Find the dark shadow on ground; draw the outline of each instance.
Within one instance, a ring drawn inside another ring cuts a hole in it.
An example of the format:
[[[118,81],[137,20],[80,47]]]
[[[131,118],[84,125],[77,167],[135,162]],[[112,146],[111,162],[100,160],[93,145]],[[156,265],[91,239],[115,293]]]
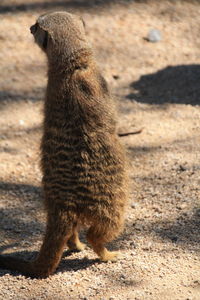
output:
[[[77,271],[89,268],[92,265],[101,263],[99,259],[88,259],[84,257],[85,258],[80,259],[74,258],[70,259],[70,258],[65,259],[66,255],[68,258],[73,253],[69,251],[68,252],[64,252],[64,255],[55,274],[58,273],[62,273],[72,271]],[[18,251],[14,252],[11,254],[6,254],[3,256],[7,257],[11,257],[24,260],[27,261],[32,261],[37,257],[38,253],[38,251],[28,251],[24,250],[26,251]],[[0,272],[0,277],[1,277],[8,273],[8,270],[4,271],[3,269],[0,269],[1,273]],[[17,276],[21,273],[20,272],[14,271],[10,271],[10,272],[13,276]],[[0,249],[0,253],[4,250],[1,246]]]
[[[27,240],[27,242],[37,240],[41,235],[44,231],[44,224],[38,221],[37,216],[38,212],[41,212],[42,208],[42,192],[40,187],[35,186],[27,184],[14,183],[8,182],[0,182],[0,193],[2,205],[4,201],[10,205],[0,209],[0,228],[1,236],[17,239],[19,241],[23,240]],[[14,206],[12,203],[13,200]]]
[[[40,100],[44,98],[44,89],[42,88],[36,88],[38,89],[34,89],[31,91],[23,91],[23,90],[19,92],[12,91],[6,91],[4,90],[0,91],[0,109],[2,108],[10,102],[16,101],[14,102],[28,101],[33,102],[42,101]]]
[[[63,272],[61,273],[68,271],[76,271],[84,269],[86,269],[92,265],[96,264],[100,264],[101,263],[99,259],[98,258],[94,259],[90,259],[83,257],[85,258],[79,259],[62,259],[61,263],[60,264],[57,272]],[[70,253],[69,254],[70,256]]]
[[[155,234],[165,242],[166,240],[171,242],[182,248],[191,249],[189,248],[199,249],[200,239],[200,209],[196,208],[193,212],[187,215],[184,213],[179,215],[179,217],[173,222],[166,220],[164,221],[160,220],[156,222],[148,222],[148,219],[145,219],[141,222],[129,221],[126,226],[124,231],[121,235],[115,242],[117,249],[133,249],[137,248],[137,242],[135,242],[138,236],[147,237],[151,234],[155,235]]]
[[[31,12],[44,9],[62,9],[73,10],[77,9],[81,10],[82,9],[86,10],[95,8],[99,10],[101,8],[106,7],[106,9],[109,5],[117,3],[118,4],[125,5],[131,3],[138,3],[151,4],[153,1],[155,4],[155,0],[48,0],[41,2],[34,2],[34,0],[32,2],[26,3],[26,1],[23,3],[20,1],[18,5],[16,0],[15,3],[13,3],[4,5],[0,5],[0,14],[14,12],[22,12],[31,11]],[[182,0],[182,2],[189,2],[194,4],[198,4],[198,0]],[[161,0],[164,2],[169,2],[169,0]]]
[[[164,154],[164,153],[172,151],[175,147],[179,146],[184,152],[191,152],[191,143],[196,143],[197,136],[193,135],[195,136],[188,137],[184,139],[175,139],[171,141],[163,143],[162,140],[159,146],[159,144],[155,146],[127,146],[126,149],[129,160],[134,160],[137,156],[137,158],[144,157],[151,153],[157,153]],[[194,167],[194,169],[198,169],[199,167],[198,161],[197,163]],[[142,137],[142,132],[141,135]]]
[[[50,0],[52,1],[45,0],[47,1],[39,2],[35,2],[33,1],[28,3],[27,4],[25,0],[23,4],[14,4],[0,5],[0,14],[13,12],[12,13],[20,12],[37,11],[44,9],[53,10],[58,9],[69,10],[77,10],[75,9],[84,10],[93,9],[97,8],[106,7],[114,3],[125,5],[131,2],[146,2],[143,0],[135,0],[137,1],[131,0],[64,0]]]
[[[166,103],[187,104],[196,105],[200,105],[200,65],[182,65],[178,66],[170,66],[155,73],[141,76],[141,78],[137,81],[132,83],[130,87],[134,90],[126,97],[131,100],[135,100],[142,103],[153,104],[157,104],[157,105]]]
[[[0,192],[7,191],[16,190],[14,191],[33,193],[34,195],[33,194],[34,198],[36,193],[39,197],[41,194],[41,189],[40,187],[28,184],[19,183],[5,182],[0,182]]]
[[[172,224],[165,222],[155,223],[150,226],[150,229],[163,239],[166,240],[166,239],[178,244],[190,247],[191,244],[196,243],[200,244],[200,208],[199,210],[198,208],[193,211],[192,215],[188,217],[184,214],[180,214],[176,221]]]
[[[84,10],[88,12],[88,10],[95,10],[100,11],[98,10],[105,7],[106,9],[112,4],[128,5],[130,3],[148,4],[150,5],[153,1],[155,4],[155,0],[45,0],[41,2],[34,2],[34,0],[32,2],[28,2],[27,4],[25,0],[24,3],[19,2],[19,4],[18,5],[16,0],[14,3],[4,5],[0,5],[0,14],[11,13],[34,11],[49,10],[61,9],[70,11],[71,10]],[[182,0],[182,2],[189,2],[194,4],[198,4],[198,0]],[[163,0],[164,3],[164,1],[168,2],[168,0]]]
[[[20,242],[21,240],[29,242],[33,242],[39,238],[44,231],[44,225],[38,222],[35,217],[31,217],[33,213],[35,215],[34,209],[30,206],[29,207],[23,208],[3,209],[0,210],[0,228],[1,236],[14,239],[19,241]]]
[[[190,248],[196,245],[195,248],[200,249],[196,246],[198,246],[200,242],[200,209],[195,209],[191,215],[187,216],[184,214],[180,214],[179,218],[174,222],[165,221],[149,222],[147,218],[143,223],[143,227],[138,228],[138,227],[135,228],[136,223],[130,222],[127,225],[123,234],[116,240],[111,244],[117,246],[117,250],[124,249],[133,249],[137,248],[137,242],[134,241],[137,236],[148,236],[153,233],[162,238],[164,243],[165,239],[166,240],[170,241],[178,246],[182,248]],[[76,271],[89,268],[92,265],[101,263],[98,258],[94,259],[89,259],[84,257],[80,259],[74,258],[70,259],[70,255],[72,254],[72,251],[65,251],[57,272]],[[6,254],[6,256],[13,256],[21,259],[28,260],[33,260],[37,255],[38,251],[17,251],[10,254]],[[6,249],[19,245],[16,243],[5,247],[5,246],[0,247],[0,253]],[[126,283],[126,285],[133,285],[136,283],[131,281]],[[11,275],[18,276],[19,272],[11,272]],[[5,273],[2,269],[1,272],[0,277],[5,275]]]
[[[2,196],[5,195],[9,195],[9,191],[12,198],[13,196],[17,198],[24,199],[27,197],[27,202],[32,203],[33,203],[33,205],[37,206],[38,201],[41,202],[42,195],[42,191],[41,187],[29,184],[21,183],[17,183],[0,181],[0,193]]]
[[[26,128],[12,128],[12,130],[5,129],[1,130],[0,131],[0,136],[4,138],[2,139],[9,140],[10,140],[18,138],[18,139],[22,138],[26,135],[29,135],[30,138],[30,135],[41,134],[42,126],[41,124],[41,126],[37,126]],[[15,149],[9,149],[9,147],[0,147],[0,152],[7,152],[12,154],[14,150],[15,151],[17,150]],[[1,187],[1,182],[0,184],[0,189]]]

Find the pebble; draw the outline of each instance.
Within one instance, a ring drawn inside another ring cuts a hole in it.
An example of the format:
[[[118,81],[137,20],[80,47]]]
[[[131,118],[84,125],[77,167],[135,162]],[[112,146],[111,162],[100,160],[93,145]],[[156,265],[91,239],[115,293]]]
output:
[[[24,120],[19,120],[19,124],[23,126],[25,124]]]
[[[139,205],[135,202],[132,202],[131,204],[131,208],[135,208]]]
[[[148,34],[147,39],[148,41],[154,43],[158,42],[162,40],[161,32],[157,29],[151,29]]]
[[[117,80],[121,77],[119,75],[113,75],[113,79]]]

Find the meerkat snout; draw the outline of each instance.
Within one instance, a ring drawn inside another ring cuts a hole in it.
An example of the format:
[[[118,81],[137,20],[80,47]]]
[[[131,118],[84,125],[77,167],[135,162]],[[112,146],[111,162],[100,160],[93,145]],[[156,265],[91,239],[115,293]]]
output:
[[[37,30],[37,23],[33,25],[30,27],[30,30],[31,34],[35,34]]]
[[[43,51],[46,51],[48,40],[48,35],[47,31],[43,30],[38,23],[37,21],[35,24],[30,27],[30,31],[31,33],[34,37],[35,41],[38,45]]]

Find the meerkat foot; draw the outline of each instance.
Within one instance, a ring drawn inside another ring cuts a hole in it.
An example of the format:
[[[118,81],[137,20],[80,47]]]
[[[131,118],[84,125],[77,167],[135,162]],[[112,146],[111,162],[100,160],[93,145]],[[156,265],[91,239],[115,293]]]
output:
[[[83,243],[79,241],[75,242],[77,243],[69,242],[68,241],[68,245],[67,243],[69,250],[74,250],[83,251],[85,249],[86,245]]]
[[[67,243],[67,247],[68,245],[69,250],[74,250],[81,251],[85,249],[86,245],[80,241],[78,232],[77,227],[78,229],[77,224],[76,224],[73,229],[73,233],[69,239]]]
[[[97,228],[95,227],[90,227],[87,234],[87,240],[90,245],[91,245],[95,253],[99,256],[100,260],[104,262],[111,261],[115,261],[120,257],[119,252],[115,251],[111,251],[107,250],[105,246],[105,234],[101,236],[102,235],[97,235],[95,231],[96,231]],[[98,232],[99,234],[99,231]]]
[[[104,253],[100,253],[100,260],[104,262],[111,261],[116,261],[119,257],[119,252],[115,251],[109,251],[106,249],[102,252]]]

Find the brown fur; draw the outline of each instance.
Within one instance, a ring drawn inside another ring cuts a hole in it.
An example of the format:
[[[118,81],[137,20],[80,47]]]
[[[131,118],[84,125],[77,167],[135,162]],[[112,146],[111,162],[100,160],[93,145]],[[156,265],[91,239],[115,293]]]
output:
[[[30,28],[35,40],[46,53],[48,60],[48,82],[46,94],[44,113],[44,129],[41,147],[41,164],[43,175],[43,186],[47,216],[47,223],[45,236],[38,256],[34,262],[26,262],[13,258],[0,256],[0,267],[19,271],[33,277],[46,277],[53,273],[58,265],[67,242],[68,248],[82,250],[85,246],[79,241],[78,232],[78,225],[88,225],[87,240],[102,261],[115,260],[117,253],[106,250],[105,244],[117,237],[123,226],[124,212],[127,196],[127,180],[124,155],[116,130],[115,112],[112,99],[109,94],[106,82],[99,72],[94,61],[91,49],[86,40],[82,22],[79,17],[63,12],[56,12],[39,17],[36,24]]]

